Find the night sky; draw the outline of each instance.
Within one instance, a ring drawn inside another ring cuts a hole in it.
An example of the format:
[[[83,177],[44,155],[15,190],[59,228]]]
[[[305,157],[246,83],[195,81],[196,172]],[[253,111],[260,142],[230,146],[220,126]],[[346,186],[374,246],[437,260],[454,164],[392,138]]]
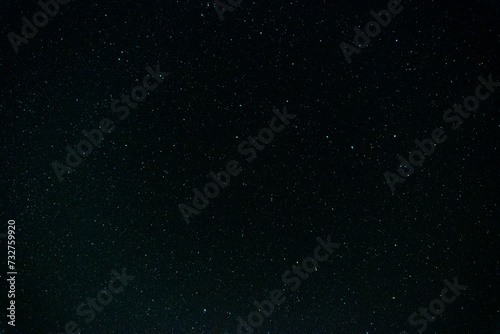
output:
[[[16,53],[7,36],[11,32],[21,36],[22,16],[31,19],[40,8],[35,0],[0,2],[0,116],[1,141],[0,234],[7,233],[8,219],[16,220],[16,327],[7,324],[7,240],[0,236],[0,333],[59,334],[73,320],[84,334],[238,334],[238,316],[248,322],[248,314],[258,310],[254,303],[270,299],[271,291],[280,290],[287,299],[254,330],[254,334],[415,334],[423,325],[410,325],[409,315],[429,306],[455,278],[466,287],[442,313],[427,321],[425,333],[500,334],[499,193],[500,61],[500,4],[497,0],[401,1],[402,11],[347,63],[339,43],[354,45],[355,29],[375,19],[369,13],[388,9],[388,1],[244,0],[220,19],[212,1],[69,1]],[[52,164],[66,165],[67,146],[75,149],[87,130],[97,129],[104,118],[112,121],[113,132],[103,134],[102,142],[59,180]],[[442,115],[469,96],[490,74],[497,87],[455,131]],[[435,128],[442,128],[447,137],[408,178],[398,175],[399,155],[405,158],[417,147],[414,141],[428,139]],[[338,247],[329,252],[321,245],[321,255],[330,254],[295,291],[281,277],[312,254],[329,236]],[[241,171],[200,209],[193,205],[194,187],[202,193],[211,172],[225,171],[230,161],[236,161]],[[77,306],[98,295],[107,296],[122,283],[115,276],[125,270],[131,277],[108,305],[96,312],[93,320],[77,314]],[[147,68],[160,73],[146,81],[156,85],[141,102],[120,101],[149,74]],[[243,144],[271,124],[286,126],[267,144]],[[384,175],[388,171],[405,180],[392,191]],[[195,210],[187,224],[178,205],[183,204]],[[253,149],[254,159],[238,151]],[[110,107],[119,99],[120,113]],[[281,120],[284,111],[294,118]],[[107,283],[114,278],[115,289]]]

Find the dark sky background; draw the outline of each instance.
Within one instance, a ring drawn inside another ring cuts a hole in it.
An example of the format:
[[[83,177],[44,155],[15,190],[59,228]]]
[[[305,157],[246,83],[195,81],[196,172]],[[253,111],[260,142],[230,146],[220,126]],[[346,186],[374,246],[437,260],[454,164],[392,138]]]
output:
[[[1,312],[0,333],[59,333],[69,320],[84,324],[74,309],[88,297],[93,297],[108,284],[111,270],[124,268],[136,278],[88,325],[83,327],[82,334],[117,334],[148,333],[213,334],[236,333],[237,317],[255,311],[251,301],[267,299],[271,290],[284,288],[280,275],[312,252],[320,236],[342,245],[296,292],[286,292],[287,299],[255,333],[306,334],[399,334],[402,330],[417,333],[408,323],[408,316],[439,296],[446,280],[458,276],[458,282],[469,287],[433,322],[429,322],[426,333],[500,333],[498,239],[499,106],[500,88],[455,132],[441,119],[444,111],[474,92],[479,74],[500,81],[500,6],[497,1],[402,1],[404,10],[348,65],[338,46],[341,41],[352,43],[354,26],[363,26],[370,20],[369,11],[387,9],[387,1],[244,1],[221,22],[210,1],[71,1],[16,54],[5,37],[10,31],[20,34],[21,16],[31,17],[39,8],[35,1],[4,1],[0,3],[1,21],[0,57],[1,173],[0,203],[2,223],[0,233],[6,233],[8,219],[16,220],[16,329],[6,325],[5,311]],[[157,66],[171,73],[126,120],[115,123],[116,129],[60,184],[51,168],[52,161],[64,162],[66,145],[75,146],[104,117],[116,118],[109,108],[112,101],[133,88],[146,73],[145,66]],[[194,187],[203,188],[209,171],[221,171],[230,159],[239,161],[243,171],[187,226],[177,208],[180,203],[190,204]],[[413,140],[429,138],[433,128],[443,125],[449,138],[392,194],[383,176],[385,171],[396,172],[399,153],[405,156],[416,147]],[[273,109],[286,107],[296,117],[250,164],[236,151],[239,143],[268,125]],[[5,276],[7,255],[4,239],[0,242],[1,310],[7,307]]]

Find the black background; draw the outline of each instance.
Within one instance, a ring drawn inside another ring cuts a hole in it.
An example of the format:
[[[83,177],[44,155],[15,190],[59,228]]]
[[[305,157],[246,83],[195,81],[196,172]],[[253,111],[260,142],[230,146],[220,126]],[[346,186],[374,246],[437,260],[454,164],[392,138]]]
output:
[[[211,2],[110,0],[98,4],[84,0],[70,2],[16,54],[5,37],[10,31],[20,34],[22,15],[30,18],[39,8],[35,1],[1,2],[0,80],[2,233],[6,232],[8,219],[16,220],[17,291],[16,296],[16,331],[7,325],[4,314],[0,320],[4,333],[58,333],[70,319],[83,323],[75,312],[76,306],[106,286],[111,270],[124,268],[136,278],[81,333],[236,333],[236,318],[254,311],[253,300],[265,300],[272,290],[283,287],[280,276],[295,263],[310,255],[319,236],[343,245],[259,328],[259,333],[313,334],[417,332],[408,323],[408,316],[439,296],[445,278],[469,286],[428,328],[427,333],[499,333],[498,286],[498,161],[499,93],[498,89],[456,132],[442,122],[442,112],[474,92],[479,74],[499,80],[499,5],[493,1],[402,1],[403,11],[348,65],[340,50],[339,42],[352,43],[354,26],[365,26],[371,10],[387,9],[386,1],[245,1],[220,22]],[[66,144],[74,146],[84,138],[80,131],[94,129],[102,118],[112,117],[110,102],[131,90],[144,75],[146,65],[172,72],[125,121],[119,122],[98,148],[60,184],[50,164],[54,161],[64,162]],[[177,208],[180,203],[190,204],[193,187],[203,188],[210,170],[219,171],[232,159],[240,160],[243,172],[187,226]],[[429,138],[434,127],[444,126],[449,139],[392,194],[382,174],[397,171],[399,154],[406,155],[415,148],[414,139]],[[252,163],[246,163],[236,150],[240,142],[269,124],[273,108],[284,107],[297,116]],[[0,276],[5,278],[7,253],[5,248]],[[1,308],[5,310],[7,285],[3,285]]]

